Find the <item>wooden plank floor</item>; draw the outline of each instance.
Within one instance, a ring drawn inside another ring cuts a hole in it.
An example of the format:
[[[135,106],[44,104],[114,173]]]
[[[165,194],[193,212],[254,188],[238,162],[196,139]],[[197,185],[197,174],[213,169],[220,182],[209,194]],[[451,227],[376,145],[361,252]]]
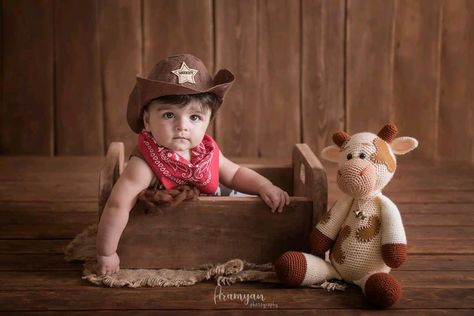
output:
[[[71,315],[108,314],[124,314],[153,315],[159,310],[178,315],[198,314],[207,315],[231,315],[246,312],[257,315],[265,315],[274,310],[294,315],[318,314],[322,312],[329,315],[378,313],[367,306],[359,289],[350,287],[346,292],[330,293],[320,289],[291,289],[276,285],[253,283],[239,284],[219,289],[211,282],[183,288],[156,288],[120,289],[100,288],[81,280],[81,264],[63,261],[62,248],[87,225],[96,221],[98,171],[103,158],[96,157],[37,158],[25,157],[0,157],[0,312],[10,315],[28,314],[63,315],[66,311]],[[392,273],[402,282],[403,298],[387,314],[473,315],[474,308],[474,168],[467,166],[448,165],[440,166],[401,162],[398,172],[385,193],[397,203],[402,213],[409,243],[409,261]],[[263,295],[266,306],[252,306],[244,302],[214,300],[216,289],[228,294],[234,293]],[[330,167],[328,171],[331,203],[338,196],[334,176],[334,168]]]

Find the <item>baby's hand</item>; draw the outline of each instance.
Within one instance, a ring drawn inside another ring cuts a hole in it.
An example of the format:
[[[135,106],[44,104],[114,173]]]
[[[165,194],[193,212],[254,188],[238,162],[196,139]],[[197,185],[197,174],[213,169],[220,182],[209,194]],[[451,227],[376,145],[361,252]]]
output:
[[[119,256],[115,252],[114,254],[106,256],[96,255],[97,260],[96,273],[99,275],[110,275],[120,270],[119,266],[120,262]]]
[[[258,191],[258,193],[265,203],[270,207],[272,212],[276,212],[281,213],[285,205],[289,205],[290,199],[288,193],[284,191],[280,188],[276,186],[271,183],[263,184]]]

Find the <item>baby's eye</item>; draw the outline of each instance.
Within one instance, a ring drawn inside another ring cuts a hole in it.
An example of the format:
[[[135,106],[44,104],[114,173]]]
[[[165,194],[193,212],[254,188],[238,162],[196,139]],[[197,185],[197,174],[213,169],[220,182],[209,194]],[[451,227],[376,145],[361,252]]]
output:
[[[171,112],[165,112],[162,116],[163,118],[168,119],[174,118],[176,116]]]
[[[194,122],[201,120],[201,117],[198,115],[191,115],[190,117],[191,121],[195,121]]]

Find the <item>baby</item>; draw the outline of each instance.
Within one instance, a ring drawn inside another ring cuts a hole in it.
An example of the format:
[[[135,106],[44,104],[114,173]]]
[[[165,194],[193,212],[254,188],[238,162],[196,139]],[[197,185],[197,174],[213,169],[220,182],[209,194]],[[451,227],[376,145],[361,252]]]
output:
[[[139,134],[137,148],[114,187],[103,211],[98,228],[97,239],[97,262],[96,273],[101,274],[111,274],[119,271],[119,258],[116,251],[120,237],[128,221],[130,211],[136,203],[138,194],[149,187],[158,184],[165,189],[171,189],[183,184],[196,187],[200,192],[213,195],[217,192],[219,183],[240,192],[259,195],[272,211],[282,212],[284,205],[289,205],[289,197],[287,193],[256,172],[236,164],[225,157],[214,140],[205,133],[208,126],[220,106],[227,91],[234,81],[234,76],[227,70],[221,70],[212,78],[201,60],[191,55],[186,54],[169,57],[156,65],[146,79],[137,75],[137,83],[130,96],[127,112],[127,119],[132,130]]]

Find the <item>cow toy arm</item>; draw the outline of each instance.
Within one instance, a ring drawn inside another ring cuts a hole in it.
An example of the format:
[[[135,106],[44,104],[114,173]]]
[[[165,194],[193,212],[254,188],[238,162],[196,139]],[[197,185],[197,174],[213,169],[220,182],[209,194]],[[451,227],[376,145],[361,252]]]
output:
[[[381,201],[382,206],[381,211],[382,223],[381,227],[382,239],[382,256],[385,263],[392,268],[397,268],[406,260],[407,252],[407,242],[405,232],[400,213],[397,207],[389,198],[382,196]]]
[[[310,237],[311,253],[324,259],[326,251],[330,249],[336,238],[342,224],[351,206],[353,199],[347,195],[343,198],[335,202],[335,203],[323,216],[318,224],[314,227]]]

